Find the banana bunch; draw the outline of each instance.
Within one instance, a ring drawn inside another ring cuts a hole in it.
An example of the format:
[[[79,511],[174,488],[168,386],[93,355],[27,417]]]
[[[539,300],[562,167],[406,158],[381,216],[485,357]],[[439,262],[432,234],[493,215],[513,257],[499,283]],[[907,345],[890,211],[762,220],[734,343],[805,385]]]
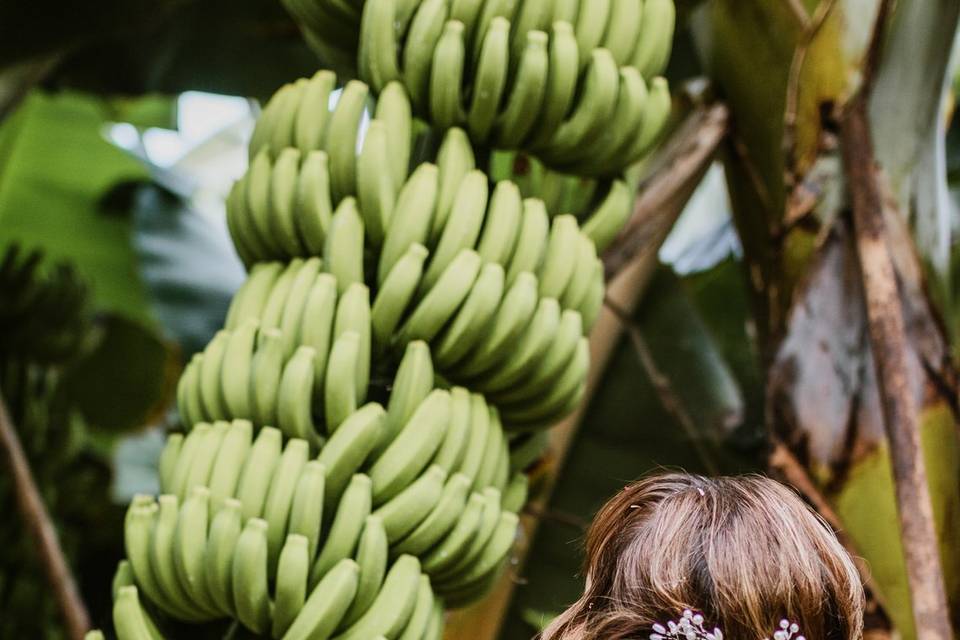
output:
[[[461,0],[365,0],[362,7],[357,64],[360,77],[378,93],[391,82],[402,81],[417,112],[439,130],[463,125],[475,143],[495,148],[528,150],[552,167],[582,175],[613,175],[641,158],[655,141],[669,114],[670,98],[666,80],[654,76],[663,71],[672,41],[675,17],[673,0]],[[331,4],[320,0],[313,5]]]
[[[464,248],[418,303],[409,306],[413,309],[395,332],[391,326],[374,330],[378,334],[393,335],[392,344],[401,346],[414,339],[428,342],[443,378],[482,392],[499,410],[506,427],[511,431],[536,429],[551,425],[564,416],[582,399],[589,362],[589,348],[584,333],[585,323],[594,319],[602,301],[602,272],[588,271],[587,283],[597,295],[591,296],[588,320],[576,309],[563,310],[557,298],[541,296],[548,279],[539,279],[528,271],[520,271],[514,278],[497,263],[483,264],[478,252]],[[405,300],[392,301],[393,288],[385,285],[374,305],[399,309],[407,306]],[[400,263],[387,278],[388,285],[399,280],[406,266]],[[403,312],[392,311],[390,318],[403,318]],[[413,263],[418,245],[414,245],[409,255]]]
[[[345,207],[363,215],[364,230],[373,246],[379,245],[399,191],[407,177],[413,137],[411,107],[405,92],[398,83],[385,87],[378,99],[371,123],[364,129],[369,87],[358,80],[347,83],[332,110],[328,107],[337,82],[335,73],[321,70],[311,78],[284,85],[268,103],[257,123],[250,143],[250,166],[243,178],[234,184],[227,201],[227,222],[239,255],[247,265],[263,260],[323,255],[337,222],[337,216]]]
[[[92,316],[88,303],[88,290],[72,266],[65,262],[44,268],[42,251],[36,250],[24,252],[18,244],[13,244],[5,250],[0,258],[0,363],[5,364],[11,361],[49,365],[61,364],[78,355],[91,332]]]
[[[374,482],[374,503],[379,505],[401,495],[408,495],[402,502],[415,499],[418,507],[400,509],[397,504],[390,508],[407,518],[430,503],[422,498],[422,490],[416,480],[423,475],[424,486],[434,489],[445,484],[464,485],[467,490],[480,491],[491,487],[511,495],[507,504],[514,513],[523,506],[522,497],[510,490],[510,454],[499,414],[481,395],[456,386],[448,391],[435,389],[435,376],[430,350],[424,342],[409,343],[393,380],[386,410],[374,402],[351,412],[336,428],[327,430],[328,437],[299,438],[292,432],[264,426],[257,437],[275,440],[277,449],[285,435],[319,452],[319,461],[328,468],[328,506],[333,507],[352,474],[366,469]],[[184,499],[186,490],[195,484],[190,477],[206,477],[221,449],[232,453],[229,461],[223,462],[232,473],[225,482],[232,487],[245,459],[254,421],[235,418],[232,437],[244,443],[228,446],[224,434],[228,427],[227,417],[211,426],[203,422],[195,425],[186,439],[176,435],[170,437],[161,462],[161,490]],[[256,463],[260,476],[272,467],[261,460]],[[299,409],[309,414],[311,407],[308,394]],[[421,535],[436,534],[437,528],[427,525]],[[431,545],[421,542],[412,548],[425,549]],[[222,498],[223,491],[216,490],[216,499]],[[352,383],[352,375],[341,375]]]
[[[371,365],[371,308],[367,286],[355,281],[338,292],[339,279],[322,269],[324,263],[319,258],[297,259],[286,265],[279,263],[258,263],[251,271],[251,276],[232,302],[225,329],[218,332],[202,352],[194,356],[181,377],[176,395],[182,419],[187,426],[203,421],[249,419],[259,426],[278,426],[286,436],[306,439],[316,447],[366,401]],[[326,264],[336,266],[336,254]],[[322,422],[314,419],[315,414],[323,416]]]
[[[176,397],[187,435],[170,435],[160,461],[161,497],[135,499],[125,523],[127,557],[115,582],[114,624],[120,639],[161,638],[166,620],[199,623],[227,618],[262,636],[345,640],[439,638],[445,607],[460,607],[482,596],[504,571],[529,489],[528,471],[543,456],[549,440],[543,429],[570,412],[582,400],[590,354],[585,335],[599,315],[605,293],[601,251],[612,241],[630,212],[634,184],[625,168],[635,163],[657,138],[669,114],[670,95],[662,77],[674,25],[673,0],[284,0],[313,46],[335,67],[358,72],[331,108],[337,77],[328,70],[282,87],[267,104],[251,138],[249,172],[234,185],[227,203],[229,231],[251,275],[230,306],[225,328],[186,366]],[[539,166],[535,181],[508,172],[495,182],[488,177],[496,156],[478,168],[476,149],[517,150]],[[415,114],[432,129],[421,136]]]
[[[526,477],[517,473],[508,481],[510,461],[505,437],[484,397],[459,388],[429,391],[433,378],[425,345],[411,346],[411,356],[401,367],[388,411],[373,402],[354,413],[311,460],[309,442],[295,438],[285,440],[280,431],[266,426],[255,436],[251,421],[199,423],[185,436],[170,435],[160,460],[161,498],[139,497],[130,505],[125,524],[126,551],[135,582],[149,602],[174,619],[196,623],[231,616],[256,633],[272,633],[275,638],[324,638],[341,629],[337,638],[367,638],[376,631],[391,637],[431,637],[419,622],[415,634],[404,627],[412,610],[397,611],[397,592],[389,588],[392,573],[405,564],[427,576],[425,598],[433,611],[435,591],[450,607],[463,605],[483,593],[498,576],[513,544],[519,509],[526,500]],[[340,584],[347,564],[360,572],[354,579],[360,586],[331,611],[329,583]],[[305,599],[309,590],[327,595]],[[138,607],[129,606],[133,617],[141,616]]]
[[[141,601],[140,596],[174,619],[198,622],[231,617],[256,634],[285,640],[310,639],[364,640],[381,636],[393,638],[440,638],[444,605],[435,597],[429,578],[422,573],[419,559],[401,554],[388,568],[389,548],[384,523],[378,515],[368,514],[356,522],[344,518],[357,514],[357,505],[370,496],[370,478],[357,474],[347,488],[351,499],[336,515],[319,554],[314,561],[315,532],[320,524],[313,506],[322,500],[323,472],[284,476],[286,488],[295,487],[289,530],[278,552],[272,552],[273,524],[261,517],[245,517],[243,503],[233,497],[214,507],[211,489],[195,485],[182,503],[174,495],[136,498],[125,518],[129,559],[117,573],[113,618],[119,640],[151,640],[164,637],[155,619]],[[273,488],[281,478],[275,478],[269,496],[277,495]]]

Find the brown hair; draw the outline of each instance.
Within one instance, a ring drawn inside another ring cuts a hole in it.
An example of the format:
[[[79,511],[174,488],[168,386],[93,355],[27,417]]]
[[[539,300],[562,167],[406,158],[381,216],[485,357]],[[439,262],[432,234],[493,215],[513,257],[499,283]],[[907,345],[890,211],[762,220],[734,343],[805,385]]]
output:
[[[857,569],[829,526],[785,486],[761,476],[707,478],[684,474],[668,474],[647,478],[625,488],[602,508],[589,531],[586,546],[586,591],[580,599],[552,623],[542,635],[542,640],[635,640],[648,638],[654,623],[678,619],[686,608],[703,613],[708,629],[719,627],[729,640],[758,640],[772,636],[781,618],[795,621],[808,640],[854,640],[861,638],[864,595]]]

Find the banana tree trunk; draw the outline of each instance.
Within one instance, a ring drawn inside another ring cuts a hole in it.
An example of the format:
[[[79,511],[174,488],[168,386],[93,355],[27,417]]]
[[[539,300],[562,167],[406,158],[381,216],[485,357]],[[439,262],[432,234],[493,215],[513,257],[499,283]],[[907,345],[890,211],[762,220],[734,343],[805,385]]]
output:
[[[943,164],[936,156],[947,58],[960,10],[956,2],[899,2],[840,0],[771,3],[760,0],[716,0],[699,6],[692,20],[701,56],[732,111],[732,132],[725,163],[767,373],[767,415],[773,441],[785,443],[837,515],[844,530],[869,567],[877,597],[903,638],[951,638],[943,592],[953,607],[955,627],[960,596],[960,553],[952,538],[960,527],[960,451],[957,427],[956,369],[946,328],[929,292],[944,291],[944,246],[949,247],[948,212],[928,169]],[[861,132],[849,136],[855,98],[863,96]],[[854,180],[858,171],[874,195],[866,201]],[[876,154],[864,141],[873,138]]]

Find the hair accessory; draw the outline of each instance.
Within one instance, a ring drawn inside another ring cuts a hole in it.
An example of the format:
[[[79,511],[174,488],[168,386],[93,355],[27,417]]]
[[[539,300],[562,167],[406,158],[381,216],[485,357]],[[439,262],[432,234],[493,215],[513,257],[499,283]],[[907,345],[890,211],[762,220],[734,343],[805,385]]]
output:
[[[704,616],[687,608],[679,621],[668,621],[666,625],[658,624],[653,625],[654,632],[649,636],[650,640],[723,640],[724,636],[718,627],[709,632],[704,626]],[[804,636],[798,634],[800,630],[799,625],[784,619],[779,624],[780,629],[773,634],[773,640],[806,640]]]
[[[702,615],[687,608],[678,622],[668,621],[666,626],[659,624],[653,624],[654,633],[650,635],[650,640],[723,640],[723,635],[719,628],[709,631],[704,628],[704,619]]]

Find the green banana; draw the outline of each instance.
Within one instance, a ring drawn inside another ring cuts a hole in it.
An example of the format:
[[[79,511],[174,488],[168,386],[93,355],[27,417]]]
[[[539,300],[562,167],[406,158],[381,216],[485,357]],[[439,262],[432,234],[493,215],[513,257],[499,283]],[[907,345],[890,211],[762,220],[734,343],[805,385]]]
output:
[[[317,460],[306,462],[295,489],[291,506],[288,527],[288,533],[302,535],[308,540],[308,557],[314,559],[319,543],[324,512],[325,497],[326,469],[324,465]]]
[[[253,431],[253,424],[248,420],[234,420],[223,434],[214,464],[206,484],[210,489],[210,512],[217,512],[226,500],[233,497],[240,481],[240,473],[252,447]],[[165,486],[161,483],[161,490]]]
[[[304,606],[283,636],[283,640],[328,640],[348,610],[357,592],[359,577],[359,567],[353,559],[345,558],[328,571],[312,590]]]
[[[177,433],[173,433],[168,436],[158,463],[158,473],[160,486],[162,492],[164,487],[169,487],[172,481],[174,471],[184,440],[183,434]]]
[[[437,155],[438,185],[436,211],[432,221],[429,237],[432,244],[439,238],[447,226],[447,222],[462,182],[469,172],[475,168],[476,161],[472,146],[464,130],[456,127],[450,129],[445,133]]]
[[[336,85],[336,75],[329,70],[321,70],[308,80],[300,95],[300,106],[297,113],[294,129],[293,145],[299,149],[305,158],[311,153],[322,149],[329,119],[329,109],[330,97]]]
[[[451,213],[447,218],[440,239],[430,257],[429,263],[420,285],[420,291],[424,293],[435,285],[445,270],[461,251],[474,248],[483,226],[489,193],[486,174],[477,170],[468,173],[463,179],[453,202]]]
[[[520,474],[542,459],[548,450],[550,445],[549,432],[545,431],[520,434],[510,441],[510,471],[515,474]]]
[[[537,278],[528,272],[523,272],[507,290],[500,307],[489,330],[489,336],[477,345],[457,371],[458,376],[469,378],[482,373],[504,356],[511,348],[529,323],[535,311],[538,301]]]
[[[400,556],[388,571],[381,589],[373,603],[365,614],[342,633],[336,636],[334,640],[368,640],[379,635],[394,639],[400,634],[410,619],[416,604],[419,580],[421,575],[419,561],[411,556]]]
[[[590,0],[588,8],[585,4],[581,7],[575,28],[578,50],[584,53],[580,60],[580,70],[587,66],[589,59],[587,55],[599,46],[608,27],[612,0]]]
[[[371,402],[350,415],[330,438],[320,452],[318,462],[324,466],[326,471],[326,489],[323,504],[327,513],[332,513],[341,498],[343,492],[353,476],[366,462],[382,435],[387,416],[382,406]]]
[[[261,516],[272,476],[281,456],[282,440],[281,432],[277,429],[272,427],[263,427],[254,441],[241,473],[235,497],[242,503],[242,512],[244,521]]]
[[[645,2],[641,2],[637,0],[611,0],[609,23],[603,39],[603,47],[610,51],[618,65],[622,67],[631,63],[635,49],[640,41],[640,33],[644,15]]]
[[[491,424],[489,408],[482,395],[474,393],[471,397],[470,435],[465,456],[459,468],[459,472],[467,476],[472,484],[477,476],[483,459],[485,447],[489,434],[489,430],[493,428]]]
[[[124,586],[119,589],[112,612],[114,626],[119,640],[162,640],[162,636],[158,632],[139,602],[137,586]]]
[[[301,256],[304,250],[296,225],[296,218],[299,212],[296,208],[296,204],[301,158],[301,152],[297,149],[288,147],[281,150],[273,164],[270,177],[269,192],[268,225],[272,235],[282,249],[285,256]]]
[[[277,464],[266,496],[261,517],[270,525],[267,531],[268,553],[268,567],[275,567],[287,534],[287,525],[298,480],[307,462],[309,455],[309,444],[304,440],[295,438],[288,441]]]
[[[244,322],[252,318],[259,319],[276,282],[284,270],[284,264],[277,262],[256,263],[251,269],[247,280],[240,289],[232,301],[228,311],[225,328],[229,330],[235,330]]]
[[[473,491],[481,491],[494,485],[498,462],[503,452],[504,442],[503,428],[497,409],[491,406],[489,412],[487,438],[483,446],[483,455],[478,469],[474,479]]]
[[[672,0],[644,0],[643,19],[640,26],[636,49],[633,54],[632,65],[638,69],[645,78],[653,77],[663,72],[668,58],[675,28],[676,14],[675,6]]]
[[[468,128],[475,140],[483,142],[487,140],[496,120],[508,79],[509,45],[510,22],[502,17],[495,17],[491,23],[489,29],[480,33],[477,40],[483,43],[479,53],[479,60],[474,81],[474,91],[467,117]]]
[[[252,364],[251,388],[255,422],[259,425],[272,425],[277,423],[277,399],[284,361],[284,342],[282,333],[276,329],[267,329],[259,333],[260,343],[253,357]]]
[[[507,267],[506,281],[507,285],[512,285],[521,273],[527,272],[534,273],[538,272],[546,249],[550,223],[546,208],[540,200],[526,198],[523,202],[523,215],[514,253]]]
[[[367,85],[358,81],[349,81],[345,87],[330,118],[324,146],[329,156],[331,190],[334,202],[340,202],[345,198],[356,194],[356,147],[359,127],[369,92]]]
[[[385,123],[375,120],[369,125],[357,163],[357,197],[365,228],[370,244],[375,247],[382,245],[385,232],[393,213],[396,194],[391,172],[383,169],[390,163],[390,154],[387,127]]]
[[[346,331],[334,341],[329,357],[324,390],[324,405],[326,428],[328,434],[333,434],[337,429],[356,409],[359,403],[357,395],[357,370],[361,354],[361,337],[356,331]]]
[[[433,389],[434,383],[434,370],[429,347],[421,340],[408,343],[394,379],[393,387],[387,407],[387,413],[380,439],[371,457],[373,461],[378,460],[384,451],[394,440]]]
[[[371,316],[374,350],[381,355],[389,346],[391,338],[402,319],[420,283],[425,261],[429,252],[423,245],[414,242],[392,268],[380,288],[373,305]]]
[[[502,512],[500,502],[500,492],[493,488],[486,488],[482,493],[484,504],[480,520],[469,541],[454,560],[441,570],[431,573],[431,577],[438,586],[450,581],[451,577],[462,576],[461,572],[470,567],[481,555],[495,533],[499,523]]]
[[[552,298],[560,299],[569,282],[577,263],[573,257],[577,255],[577,249],[580,236],[576,218],[568,214],[555,217],[552,222],[550,234],[543,263],[538,273],[540,295]]]
[[[194,486],[189,495],[182,505],[177,522],[173,540],[173,565],[180,583],[192,601],[209,610],[216,610],[216,606],[207,589],[205,577],[205,555],[207,540],[210,490],[202,486]]]
[[[506,107],[497,124],[497,143],[502,146],[516,146],[526,140],[536,121],[542,108],[548,82],[548,35],[542,31],[530,31],[526,36],[526,44]]]
[[[504,269],[497,263],[487,263],[483,267],[465,299],[453,319],[435,342],[435,357],[439,366],[445,369],[451,369],[479,342],[484,339],[484,330],[496,314],[503,296],[505,283]]]
[[[472,409],[472,405],[469,391],[462,387],[454,387],[450,390],[451,396],[451,411],[450,422],[445,437],[432,463],[438,466],[448,473],[458,468],[465,455],[471,427],[470,421]]]
[[[567,286],[564,290],[561,300],[561,304],[565,308],[578,309],[582,306],[592,284],[595,268],[598,258],[596,251],[596,245],[585,235],[579,234],[574,269]]]
[[[433,122],[441,131],[460,124],[463,119],[461,88],[463,82],[465,58],[464,24],[456,20],[448,20],[445,25],[435,48],[431,67],[430,84],[430,115]]]
[[[438,189],[438,170],[436,165],[426,163],[420,165],[414,172],[399,193],[393,216],[388,227],[378,266],[378,282],[381,287],[391,269],[413,243],[425,244],[428,236],[436,205]]]
[[[297,205],[299,213],[295,220],[298,232],[308,253],[312,255],[322,254],[326,243],[326,237],[332,221],[333,209],[329,170],[329,156],[323,151],[309,151],[301,167],[297,196]]]
[[[428,576],[420,575],[414,607],[402,633],[398,636],[398,640],[419,640],[424,637],[430,624],[434,608],[434,593]]]
[[[487,499],[483,494],[473,493],[469,499],[466,507],[458,519],[453,529],[434,547],[424,556],[422,561],[423,571],[432,578],[444,571],[457,562],[474,538],[483,516],[487,508]]]
[[[425,111],[429,102],[431,75],[434,57],[434,52],[443,32],[448,13],[448,0],[423,0],[418,6],[407,35],[407,42],[416,44],[412,46],[405,46],[403,53],[403,73],[405,85],[410,95],[411,102],[418,111]]]
[[[388,160],[392,177],[392,183],[397,191],[407,178],[409,166],[413,134],[412,129],[412,110],[409,97],[401,82],[392,82],[387,84],[378,97],[374,119],[385,124],[388,143],[389,156]],[[384,221],[384,231],[389,227],[389,219]]]
[[[357,546],[356,561],[360,568],[359,582],[357,592],[353,602],[340,624],[340,628],[349,627],[369,610],[381,588],[388,566],[389,559],[387,534],[380,516],[372,514],[365,519],[364,526]]]
[[[254,316],[245,320],[230,333],[223,356],[220,374],[220,390],[226,415],[232,418],[249,418],[254,416],[251,404],[251,382],[253,357],[259,322]]]
[[[531,372],[543,358],[559,328],[561,317],[560,304],[554,299],[545,297],[540,299],[537,309],[530,323],[519,340],[519,345],[516,351],[504,359],[479,382],[480,388],[486,392],[495,392],[521,384],[523,380],[528,379]]]
[[[484,262],[491,262],[501,265],[508,265],[515,249],[521,222],[523,207],[520,191],[515,184],[509,181],[501,181],[496,185],[490,199],[490,203],[477,251]]]
[[[287,537],[278,560],[274,604],[272,612],[272,637],[276,639],[282,638],[305,605],[309,566],[308,541],[306,537],[296,534],[292,534]]]
[[[207,591],[221,614],[232,616],[235,612],[232,587],[232,571],[234,555],[242,530],[242,506],[239,500],[228,498],[212,518],[204,558],[204,573]]]
[[[206,486],[215,463],[219,449],[225,434],[230,426],[225,422],[219,421],[212,424],[210,428],[204,434],[197,444],[197,449],[192,459],[186,481],[182,486],[183,492],[178,495],[178,499],[184,500],[195,486]]]
[[[365,3],[362,11],[360,46],[358,54],[360,77],[369,83],[374,90],[378,92],[390,82],[398,79],[400,75],[396,54],[397,46],[394,22],[396,11],[394,0],[372,0]]]
[[[366,517],[371,514],[371,481],[368,476],[356,473],[351,480],[345,491],[334,516],[325,542],[311,570],[311,584],[317,584],[324,575],[343,559],[352,557],[359,541]]]
[[[392,552],[397,555],[406,554],[421,556],[431,549],[453,529],[466,507],[472,480],[460,472],[450,477],[437,504],[426,518],[401,540],[393,545]]]
[[[355,197],[346,197],[340,203],[334,212],[326,238],[325,257],[324,268],[337,279],[338,293],[342,295],[352,283],[363,283],[363,264],[364,226]]]
[[[314,351],[313,397],[320,405],[324,397],[324,385],[326,377],[328,359],[331,349],[334,316],[337,305],[337,281],[331,274],[321,273],[316,277],[307,297],[303,315],[303,320],[300,330],[301,342],[303,346],[312,347]]]
[[[609,246],[626,222],[631,212],[632,198],[629,186],[622,180],[616,180],[611,183],[610,188],[602,203],[581,228],[582,233],[594,243],[597,252],[601,252]]]
[[[400,493],[427,465],[441,444],[449,423],[450,415],[450,393],[442,390],[434,390],[420,404],[395,438],[370,468],[369,474],[372,481],[374,505],[379,506]]]
[[[502,506],[505,512],[518,513],[523,509],[527,501],[529,488],[529,478],[524,472],[515,472],[511,478],[502,496]]]
[[[338,303],[334,324],[334,340],[348,331],[356,333],[359,339],[357,356],[354,369],[356,389],[355,396],[357,404],[363,403],[366,398],[370,374],[370,361],[372,349],[370,296],[368,288],[363,283],[352,283],[342,294]]]
[[[202,363],[200,369],[200,396],[205,416],[213,418],[218,418],[226,416],[220,385],[220,373],[227,343],[230,336],[229,331],[221,330],[216,333],[214,337],[204,350]]]
[[[442,495],[447,473],[443,468],[437,465],[432,465],[416,480],[411,483],[402,491],[377,509],[374,513],[380,517],[389,542],[399,541],[413,530],[426,518],[439,502]]]
[[[404,324],[395,338],[395,342],[402,345],[414,340],[432,341],[455,313],[467,296],[481,269],[482,261],[478,254],[470,249],[462,249],[444,270],[434,287],[429,290]]]
[[[609,125],[616,106],[620,83],[619,69],[610,52],[604,49],[595,49],[592,53],[585,75],[582,97],[569,118],[560,125],[552,139],[542,153],[545,160],[551,163],[563,163],[581,157],[584,145]]]
[[[297,346],[302,343],[301,328],[304,321],[304,313],[309,293],[322,265],[321,259],[314,257],[305,260],[295,274],[291,282],[290,289],[282,309],[278,325],[284,339],[284,359],[290,358]]]
[[[262,329],[279,329],[283,313],[296,275],[303,266],[305,261],[301,258],[294,258],[288,264],[271,288],[270,293],[259,315]]]

